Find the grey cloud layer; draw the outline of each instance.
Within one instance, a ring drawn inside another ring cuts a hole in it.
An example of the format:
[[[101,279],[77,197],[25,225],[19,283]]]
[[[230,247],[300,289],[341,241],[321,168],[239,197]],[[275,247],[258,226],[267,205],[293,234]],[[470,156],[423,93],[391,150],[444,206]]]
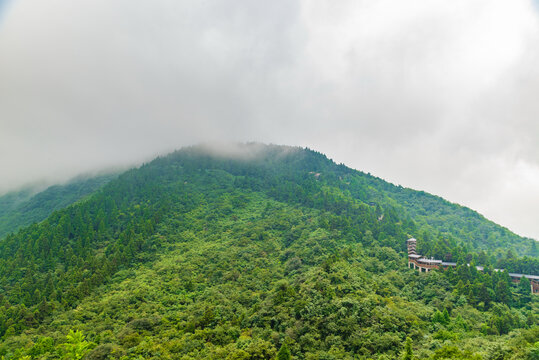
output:
[[[172,149],[202,141],[259,141],[308,146],[327,153],[338,161],[407,186],[424,189],[472,207],[516,231],[539,238],[539,228],[532,214],[539,212],[539,130],[537,94],[539,90],[538,56],[539,18],[532,2],[496,0],[416,1],[381,0],[375,1],[172,1],[106,0],[57,1],[16,0],[9,6],[0,23],[0,192],[43,177],[52,181],[99,168],[136,163]]]

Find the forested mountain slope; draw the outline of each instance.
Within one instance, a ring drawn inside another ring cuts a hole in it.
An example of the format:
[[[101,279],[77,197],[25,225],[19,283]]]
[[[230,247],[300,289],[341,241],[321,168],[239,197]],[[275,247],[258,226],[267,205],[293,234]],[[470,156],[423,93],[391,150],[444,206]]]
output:
[[[510,249],[521,255],[539,256],[536,245],[536,241],[518,236],[506,228],[498,225],[472,210],[463,206],[449,202],[441,198],[422,191],[418,191],[393,185],[373,176],[362,174],[356,174],[354,184],[349,187],[352,195],[370,201],[380,202],[402,210],[416,222],[420,227],[417,232],[419,236],[428,236],[428,232],[434,232],[439,237],[452,240],[471,249],[494,250],[505,252]],[[424,246],[423,253],[442,256],[440,252],[435,253],[427,246],[433,244],[428,241],[423,241],[420,245]]]
[[[75,202],[92,193],[117,176],[114,174],[108,174],[85,178],[76,178],[63,185],[57,185],[51,186],[41,191],[37,191],[32,188],[22,190],[8,193],[0,196],[0,238],[4,237],[7,233],[15,231],[22,227],[41,221],[50,215],[53,211],[61,209]]]
[[[495,258],[501,244],[487,237],[474,242],[474,223],[494,230],[516,253],[533,253],[532,240],[521,238],[471,212],[432,196],[396,187],[373,177],[333,163],[320,153],[298,148],[249,144],[228,149],[186,148],[121,175],[86,200],[55,212],[46,220],[0,240],[0,356],[10,359],[29,357],[40,359],[68,358],[187,359],[287,359],[291,355],[296,359],[392,359],[406,351],[406,340],[419,359],[533,359],[539,354],[538,299],[530,294],[529,283],[513,284],[507,274],[490,271],[500,261],[519,266],[515,256]],[[468,260],[485,262],[486,272],[480,273],[463,264],[453,271],[420,274],[406,268],[405,241],[412,234],[421,239],[430,252],[442,251],[461,262]],[[538,258],[529,256],[524,263],[532,271],[537,270]],[[454,224],[446,229],[447,220]]]

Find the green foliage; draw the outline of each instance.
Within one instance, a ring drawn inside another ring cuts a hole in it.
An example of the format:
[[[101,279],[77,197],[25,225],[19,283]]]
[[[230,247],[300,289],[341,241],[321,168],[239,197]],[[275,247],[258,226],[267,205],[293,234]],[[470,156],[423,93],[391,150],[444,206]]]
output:
[[[53,211],[61,209],[78,201],[91,194],[116,177],[116,175],[103,175],[94,177],[82,179],[75,179],[64,185],[55,185],[41,191],[30,188],[23,190],[8,193],[0,196],[0,238],[23,227],[43,220],[50,215]]]
[[[402,360],[413,360],[414,358],[412,344],[412,339],[409,337],[407,337],[406,340],[403,353],[402,356]]]
[[[320,154],[307,150],[245,145],[257,155],[238,159],[215,157],[196,148],[186,149],[122,174],[87,199],[55,212],[41,223],[27,227],[0,242],[0,355],[10,360],[29,356],[36,359],[69,358],[104,359],[361,359],[415,357],[420,359],[449,358],[480,359],[495,354],[497,344],[523,358],[533,356],[538,336],[536,316],[539,304],[536,297],[524,291],[525,284],[513,284],[506,273],[494,272],[488,265],[483,273],[463,264],[477,260],[494,266],[501,238],[523,255],[528,242],[484,220],[476,214],[423,193],[415,193],[333,163]],[[405,241],[410,234],[418,234],[426,251],[461,262],[457,269],[420,274],[406,268]],[[486,234],[487,230],[499,234],[491,239]]]
[[[61,348],[60,353],[61,354],[60,358],[68,360],[79,360],[83,358],[85,354],[89,352],[93,344],[85,340],[85,336],[80,331],[76,331],[70,330],[66,337],[66,342],[60,345]]]
[[[450,321],[449,313],[445,307],[443,312],[440,312],[438,309],[434,314],[432,320],[434,323],[438,323],[444,325],[448,325]]]
[[[292,358],[291,353],[286,342],[284,342],[277,354],[277,360],[291,360]]]

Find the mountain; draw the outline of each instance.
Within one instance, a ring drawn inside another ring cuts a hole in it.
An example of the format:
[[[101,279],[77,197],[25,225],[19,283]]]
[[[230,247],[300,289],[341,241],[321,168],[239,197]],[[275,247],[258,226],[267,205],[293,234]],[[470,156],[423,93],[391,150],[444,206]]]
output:
[[[64,208],[92,193],[117,176],[114,174],[108,174],[85,178],[76,178],[63,185],[56,185],[48,187],[44,190],[37,190],[31,187],[21,190],[5,194],[0,197],[0,238],[9,233],[36,222],[42,221],[54,211]]]
[[[539,297],[531,294],[529,282],[513,283],[506,273],[491,270],[503,263],[508,270],[537,274],[539,262],[534,241],[516,235],[470,210],[428,194],[400,187],[331,161],[324,155],[308,149],[260,144],[242,144],[217,147],[199,146],[186,148],[119,175],[88,197],[51,214],[47,219],[0,239],[0,355],[7,359],[110,359],[391,359],[414,354],[419,359],[536,359],[539,352]],[[409,236],[417,237],[419,250],[426,255],[440,256],[460,263],[455,269],[422,274],[407,268],[405,243]],[[485,266],[485,272],[466,265],[468,261]]]

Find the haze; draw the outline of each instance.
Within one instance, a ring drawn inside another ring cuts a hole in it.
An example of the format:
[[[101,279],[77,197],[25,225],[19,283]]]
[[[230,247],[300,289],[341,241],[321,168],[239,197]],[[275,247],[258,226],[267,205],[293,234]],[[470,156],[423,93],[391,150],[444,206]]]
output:
[[[539,117],[539,46],[539,15],[534,1],[480,0],[275,1],[265,2],[242,1],[102,0],[19,0],[0,2],[0,193],[37,181],[59,182],[77,174],[114,167],[134,165],[183,146],[201,142],[251,141],[306,146],[327,154],[336,161],[402,185],[430,192],[470,207],[522,235],[539,238]]]

